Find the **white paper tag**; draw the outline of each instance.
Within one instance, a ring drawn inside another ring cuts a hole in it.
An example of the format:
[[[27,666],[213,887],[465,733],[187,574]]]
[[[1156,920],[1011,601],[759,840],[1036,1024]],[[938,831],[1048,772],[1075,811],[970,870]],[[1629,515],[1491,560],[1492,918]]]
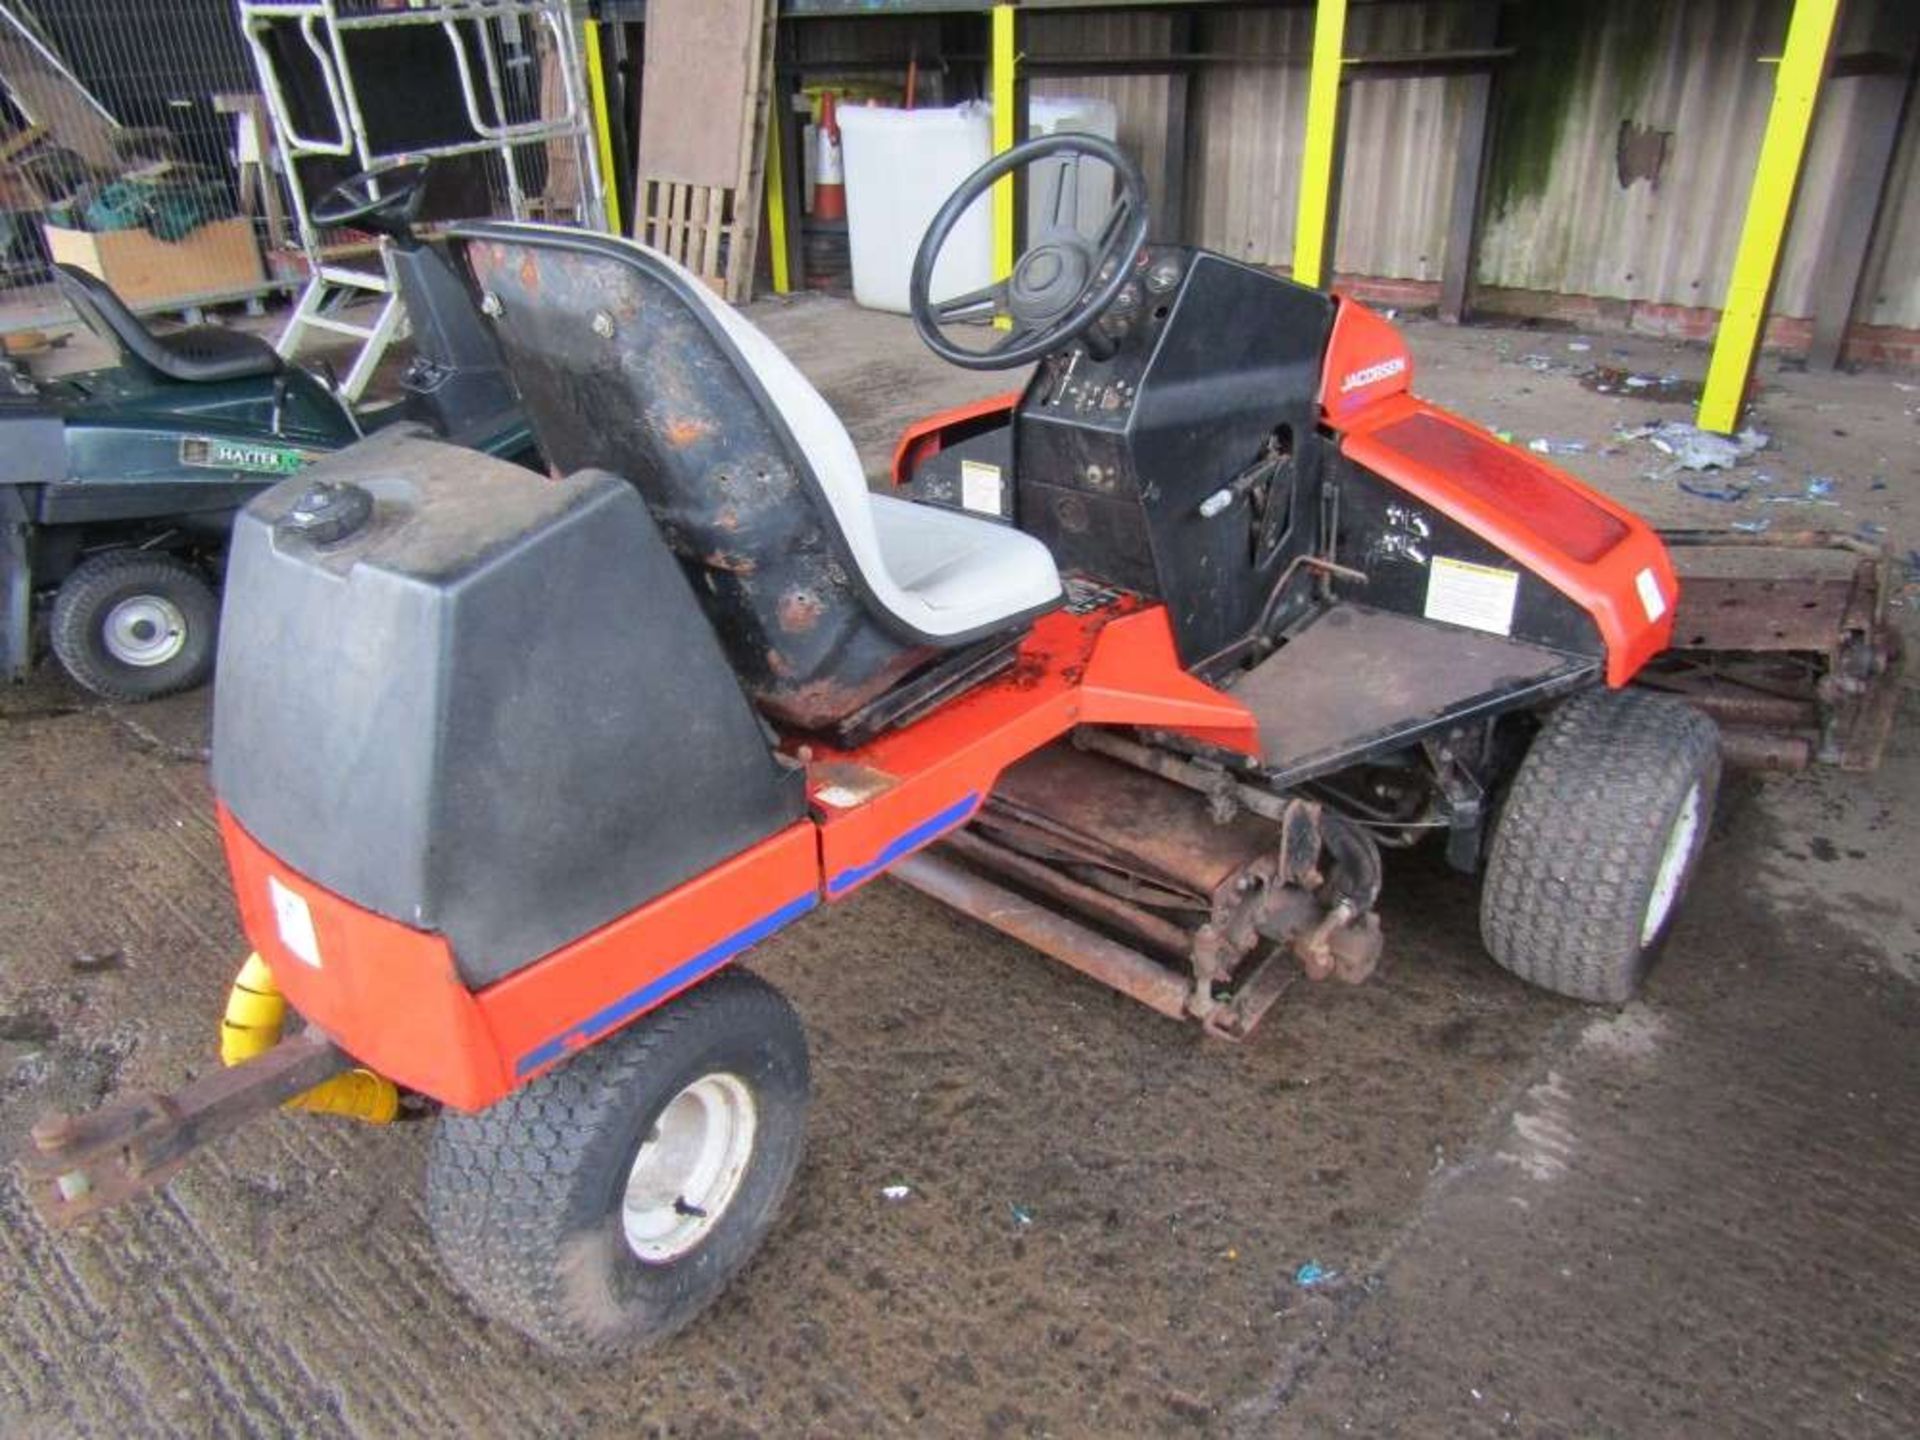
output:
[[[1001,468],[991,463],[974,460],[962,460],[960,468],[961,476],[961,504],[966,510],[998,517],[1002,515],[1003,480]]]
[[[1638,594],[1649,622],[1657,622],[1666,612],[1667,606],[1653,571],[1648,567],[1640,570],[1635,579]]]
[[[270,898],[274,908],[279,937],[289,951],[304,962],[316,968],[322,966],[317,937],[308,903],[305,899],[282,884],[274,877],[268,876]]]
[[[1510,634],[1520,575],[1516,571],[1480,565],[1437,555],[1431,562],[1424,612],[1426,618],[1505,636]]]

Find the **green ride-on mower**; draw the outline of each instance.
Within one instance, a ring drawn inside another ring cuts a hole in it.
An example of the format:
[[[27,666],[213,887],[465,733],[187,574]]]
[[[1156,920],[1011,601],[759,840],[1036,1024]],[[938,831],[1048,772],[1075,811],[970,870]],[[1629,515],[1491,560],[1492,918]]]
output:
[[[905,437],[892,492],[873,493],[840,419],[775,345],[685,269],[641,244],[554,226],[470,222],[450,236],[555,479],[458,450],[416,427],[392,427],[256,497],[236,521],[214,705],[212,788],[249,956],[221,1027],[224,1068],[169,1096],[136,1096],[37,1126],[24,1158],[42,1214],[71,1223],[167,1179],[199,1145],[282,1103],[377,1120],[438,1109],[427,1164],[427,1219],[447,1272],[483,1312],[568,1355],[629,1351],[686,1325],[749,1260],[798,1172],[810,1078],[802,1026],[773,987],[731,964],[758,942],[886,875],[1219,1041],[1245,1040],[1296,977],[1363,982],[1382,953],[1383,854],[1427,842],[1479,883],[1483,940],[1497,965],[1561,995],[1608,1005],[1632,996],[1671,929],[1710,831],[1723,736],[1700,707],[1639,683],[1677,653],[1728,686],[1767,637],[1716,652],[1657,534],[1623,506],[1411,392],[1411,357],[1393,328],[1358,304],[1203,250],[1151,241],[1141,172],[1110,141],[1064,134],[1018,144],[961,185],[921,242],[911,292],[920,336],[959,365],[1034,368],[1018,395],[930,420]],[[1088,234],[1061,202],[1002,283],[940,302],[930,296],[934,263],[960,215],[1014,169],[1070,155],[1111,165],[1119,195]],[[1870,742],[1895,671],[1871,600],[1846,591],[1818,694],[1808,753]],[[945,327],[994,313],[1012,320],[986,350],[958,345]],[[1803,605],[1777,588],[1708,591],[1714,602]]]
[[[0,386],[0,677],[23,679],[33,663],[36,612],[45,614],[52,650],[73,680],[98,696],[123,701],[148,699],[202,684],[215,662],[219,583],[233,514],[252,497],[314,460],[398,419],[419,420],[449,441],[508,458],[531,456],[532,445],[498,353],[444,255],[412,230],[427,178],[425,161],[392,161],[343,181],[315,203],[314,218],[323,225],[353,225],[386,236],[416,348],[398,401],[358,412],[321,376],[283,360],[264,338],[211,325],[156,334],[97,277],[67,264],[55,269],[60,289],[82,321],[116,355],[113,367],[37,384],[14,369]]]

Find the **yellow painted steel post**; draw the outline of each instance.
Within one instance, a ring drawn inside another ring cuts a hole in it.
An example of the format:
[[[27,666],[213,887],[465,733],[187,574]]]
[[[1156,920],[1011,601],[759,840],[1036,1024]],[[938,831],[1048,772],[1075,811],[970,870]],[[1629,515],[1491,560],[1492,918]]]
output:
[[[1334,176],[1347,0],[1318,0],[1316,12],[1291,278],[1304,285],[1321,286],[1331,277],[1331,257],[1326,254]]]
[[[1729,434],[1736,428],[1761,337],[1833,33],[1840,0],[1795,0],[1739,243],[1697,415],[1699,428]]]
[[[1016,98],[1017,34],[1015,5],[998,3],[991,12],[990,93],[992,112],[992,151],[997,155],[1013,147],[1017,130]],[[995,183],[992,194],[992,272],[995,279],[1004,279],[1012,273],[1014,260],[1016,187],[1011,174]],[[1010,329],[1011,317],[997,314],[993,322],[996,328]]]
[[[764,175],[767,198],[771,279],[774,292],[783,295],[791,293],[788,222],[785,200],[782,144],[783,132],[779,110],[780,89],[776,86],[768,117],[769,132],[766,141],[766,161]]]
[[[611,125],[611,109],[603,63],[598,23],[589,18],[582,26],[584,55],[595,126],[596,148],[605,198],[606,219],[610,233],[617,235],[623,233],[619,202],[619,185],[615,170]]]

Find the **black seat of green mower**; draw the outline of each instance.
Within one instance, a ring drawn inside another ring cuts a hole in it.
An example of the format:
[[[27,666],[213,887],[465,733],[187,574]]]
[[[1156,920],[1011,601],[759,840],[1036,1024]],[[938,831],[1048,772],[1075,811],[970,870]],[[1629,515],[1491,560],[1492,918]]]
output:
[[[197,326],[163,336],[155,334],[101,279],[69,263],[55,265],[56,280],[64,297],[91,331],[117,348],[123,359],[129,358],[170,379],[185,382],[220,382],[274,375],[284,367],[284,362],[269,343],[260,337],[215,326]]]

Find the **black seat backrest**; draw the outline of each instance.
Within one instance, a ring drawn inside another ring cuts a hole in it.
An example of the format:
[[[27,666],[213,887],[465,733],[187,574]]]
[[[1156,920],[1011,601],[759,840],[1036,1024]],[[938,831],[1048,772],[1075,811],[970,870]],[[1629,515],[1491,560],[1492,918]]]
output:
[[[95,336],[113,347],[117,360],[123,363],[131,358],[137,361],[142,358],[129,342],[128,331],[152,338],[145,327],[110,288],[94,276],[72,264],[61,262],[54,266],[55,279],[62,296],[73,308],[80,319]]]
[[[747,691],[770,715],[808,729],[830,725],[887,688],[931,653],[926,645],[889,627],[872,604],[811,465],[731,337],[691,287],[701,282],[637,245],[582,231],[543,226],[477,222],[453,227],[448,242],[476,286],[542,452],[562,474],[595,467],[620,475],[638,488],[689,575]]]
[[[258,336],[211,326],[196,326],[166,337],[155,335],[110,287],[93,274],[69,263],[55,265],[56,280],[63,296],[91,331],[114,346],[120,363],[134,362],[161,376],[184,382],[217,382],[275,374],[284,364],[271,345]]]

